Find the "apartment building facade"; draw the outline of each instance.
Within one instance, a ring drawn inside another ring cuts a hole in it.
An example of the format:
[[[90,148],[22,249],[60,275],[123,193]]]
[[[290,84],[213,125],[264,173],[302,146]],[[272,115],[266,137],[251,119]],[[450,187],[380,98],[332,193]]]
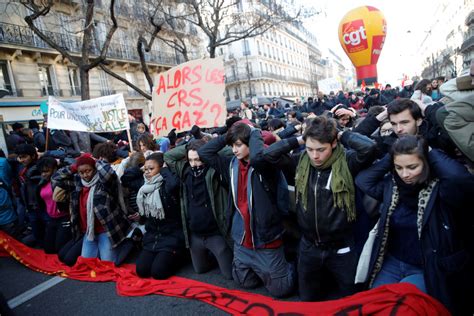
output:
[[[310,32],[298,22],[280,24],[260,36],[240,40],[218,50],[218,55],[224,56],[226,77],[226,97],[227,101],[243,99],[248,99],[252,97],[285,97],[293,99],[312,96],[317,93],[317,80],[324,75],[324,63],[321,58],[321,52],[315,35]],[[259,11],[259,6],[266,5],[267,1],[241,1],[239,9],[247,12],[251,10]]]
[[[62,100],[73,101],[80,100],[81,83],[77,66],[51,48],[32,31],[24,21],[24,17],[32,13],[18,2],[2,1],[0,7],[0,89],[4,89],[5,96],[0,100],[0,121],[7,122],[26,120],[31,118],[43,119],[37,107],[51,95]],[[143,90],[149,92],[151,88],[141,69],[136,40],[143,26],[139,21],[147,21],[147,11],[143,3],[130,0],[116,1],[115,14],[119,26],[114,35],[107,54],[108,67],[118,74]],[[51,12],[44,18],[39,18],[35,25],[74,56],[80,56],[82,47],[81,18],[85,15],[83,1],[58,1]],[[91,98],[119,93],[123,94],[130,113],[146,122],[151,108],[148,100],[124,83],[112,77],[97,67],[89,72]],[[150,50],[145,56],[152,77],[156,78],[158,74],[184,61],[182,57],[163,43],[156,40]],[[108,30],[110,26],[109,9],[110,2],[106,0],[95,1],[94,13],[94,44],[90,51],[91,58],[98,56]],[[197,36],[197,30],[187,25],[180,36]]]

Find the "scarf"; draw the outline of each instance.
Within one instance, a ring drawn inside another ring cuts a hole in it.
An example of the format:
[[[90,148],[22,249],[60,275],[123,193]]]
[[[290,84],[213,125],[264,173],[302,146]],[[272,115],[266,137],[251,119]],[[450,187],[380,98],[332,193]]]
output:
[[[99,181],[99,176],[98,172],[96,172],[93,178],[88,182],[82,179],[81,180],[82,186],[90,188],[89,193],[87,200],[87,225],[86,236],[87,240],[92,241],[96,238],[95,237],[94,231],[95,229],[94,225],[95,221],[94,208],[93,200],[94,198],[96,185]]]
[[[355,205],[355,190],[352,176],[348,167],[345,156],[345,152],[342,145],[338,144],[334,150],[331,157],[321,166],[315,166],[305,151],[302,155],[299,160],[295,182],[296,182],[297,194],[297,198],[301,195],[304,211],[307,211],[307,204],[308,184],[311,166],[320,169],[332,168],[331,189],[333,193],[333,198],[336,206],[341,209],[345,209],[347,213],[347,217],[348,221],[354,221],[356,216]]]
[[[163,180],[162,174],[157,174],[148,181],[145,177],[145,182],[138,192],[136,201],[138,206],[140,215],[145,216],[150,216],[157,219],[161,220],[165,218],[165,215],[160,195],[160,188],[162,184]]]

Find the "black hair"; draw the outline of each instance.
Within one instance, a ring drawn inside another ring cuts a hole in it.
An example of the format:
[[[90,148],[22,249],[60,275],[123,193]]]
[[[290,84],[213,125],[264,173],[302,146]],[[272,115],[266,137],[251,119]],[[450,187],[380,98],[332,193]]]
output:
[[[56,169],[58,168],[58,164],[55,158],[49,156],[43,157],[37,161],[37,169],[41,172],[45,169]]]
[[[146,159],[146,161],[152,160],[158,163],[159,167],[162,168],[164,164],[164,157],[163,153],[159,152],[157,152],[150,154]]]
[[[410,112],[413,118],[416,120],[423,118],[421,110],[417,103],[409,99],[404,98],[400,98],[395,100],[394,100],[387,105],[387,109],[388,117],[393,114],[397,114],[402,112],[408,109]]]
[[[249,126],[245,124],[234,124],[229,130],[227,133],[226,138],[226,143],[231,146],[239,140],[246,145],[249,146],[249,144],[250,134],[251,130]]]
[[[194,139],[187,144],[186,149],[186,155],[187,157],[187,153],[192,150],[196,151],[204,145],[206,144],[206,141],[203,139]]]
[[[308,97],[308,103],[312,103],[314,99],[312,98],[314,97]]]
[[[318,116],[309,121],[303,136],[305,142],[307,138],[311,138],[323,143],[332,143],[337,137],[337,125],[335,120],[331,118],[327,118],[324,116]]]
[[[34,128],[39,129],[39,125],[37,121],[35,120],[29,120],[28,124],[28,128],[32,129]]]
[[[371,106],[368,111],[367,114],[372,116],[376,116],[381,113],[385,110],[385,107],[380,105],[373,105],[375,106]]]
[[[117,154],[116,149],[117,151],[117,147],[114,143],[106,142],[105,143],[101,143],[95,146],[93,153],[94,158],[98,159],[101,158],[105,158],[107,162],[111,163],[117,160]]]
[[[276,118],[272,119],[268,122],[268,128],[270,131],[274,131],[279,129],[280,128],[285,127],[285,125],[280,119]]]
[[[426,183],[430,178],[430,169],[428,161],[428,145],[424,138],[420,136],[406,135],[396,140],[390,149],[390,153],[392,165],[394,168],[394,160],[395,156],[400,155],[408,155],[415,154],[422,160],[423,164],[423,170],[421,176],[420,174],[419,183]]]
[[[16,155],[27,155],[31,156],[35,159],[37,159],[37,152],[35,147],[29,144],[21,144],[16,147],[15,152]]]
[[[239,121],[242,119],[238,116],[233,116],[231,117],[226,120],[226,125],[228,131],[232,126],[233,126],[235,122]]]

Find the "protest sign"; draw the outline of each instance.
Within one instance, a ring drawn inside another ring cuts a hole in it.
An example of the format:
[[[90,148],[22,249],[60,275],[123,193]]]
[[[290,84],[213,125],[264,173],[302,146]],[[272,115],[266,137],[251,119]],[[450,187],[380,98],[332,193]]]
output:
[[[48,128],[53,129],[60,129],[76,131],[93,132],[111,132],[125,130],[130,128],[127,111],[124,99],[122,93],[89,100],[69,103],[60,101],[50,96],[48,102]]]
[[[342,86],[340,81],[339,81],[335,78],[326,78],[328,79],[318,80],[318,90],[323,92],[324,94],[328,94],[332,91],[336,93],[340,90],[342,90]]]
[[[212,59],[204,59],[187,62],[177,66],[165,72],[161,73],[158,80],[155,84],[152,95],[153,111],[153,116],[150,122],[150,130],[155,136],[166,135],[174,128],[178,132],[188,130],[194,125],[201,127],[217,127],[225,124],[226,114],[226,110],[224,92],[225,90],[223,57]]]

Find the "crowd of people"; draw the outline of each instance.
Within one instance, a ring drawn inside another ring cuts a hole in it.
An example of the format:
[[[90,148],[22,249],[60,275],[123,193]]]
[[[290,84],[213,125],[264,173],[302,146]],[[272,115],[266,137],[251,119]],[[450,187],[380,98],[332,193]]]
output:
[[[147,126],[131,117],[132,147],[125,132],[98,134],[51,129],[46,145],[46,119],[42,131],[37,121],[30,121],[28,130],[16,122],[8,139],[8,155],[0,157],[0,229],[30,246],[44,248],[45,253],[58,254],[59,260],[72,267],[80,256],[122,263],[135,258],[138,277],[164,279],[174,274],[190,259],[195,273],[204,273],[218,265],[223,278],[232,279],[242,288],[253,288],[262,285],[277,299],[297,293],[302,301],[318,301],[343,297],[362,290],[392,283],[408,282],[442,302],[453,313],[472,313],[473,281],[473,214],[470,210],[474,197],[473,146],[474,68],[471,73],[445,82],[441,78],[405,83],[404,89],[369,89],[365,92],[319,94],[303,104],[283,105],[276,102],[257,108],[243,102],[238,110],[229,113],[224,127],[203,129],[197,126],[186,132],[171,131],[168,136],[155,139],[147,130]],[[130,254],[138,250],[138,258]]]

